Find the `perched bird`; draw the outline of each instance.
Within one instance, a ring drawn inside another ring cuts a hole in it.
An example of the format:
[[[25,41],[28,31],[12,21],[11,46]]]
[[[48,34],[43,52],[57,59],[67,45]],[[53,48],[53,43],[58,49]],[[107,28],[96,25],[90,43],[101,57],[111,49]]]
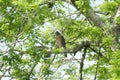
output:
[[[56,43],[59,48],[62,47],[65,49],[66,49],[66,43],[64,38],[57,30],[55,34],[56,36]],[[67,54],[65,54],[65,57],[67,57]]]

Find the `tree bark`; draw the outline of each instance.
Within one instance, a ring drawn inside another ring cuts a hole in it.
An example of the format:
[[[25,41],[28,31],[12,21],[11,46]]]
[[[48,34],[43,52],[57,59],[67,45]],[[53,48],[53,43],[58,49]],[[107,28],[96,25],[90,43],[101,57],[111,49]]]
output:
[[[113,22],[111,25],[112,25],[111,28],[112,26],[111,31],[115,37],[115,42],[118,43],[119,42],[120,30],[120,22],[119,24],[116,20],[119,16],[120,18],[120,6],[119,6],[114,17]]]

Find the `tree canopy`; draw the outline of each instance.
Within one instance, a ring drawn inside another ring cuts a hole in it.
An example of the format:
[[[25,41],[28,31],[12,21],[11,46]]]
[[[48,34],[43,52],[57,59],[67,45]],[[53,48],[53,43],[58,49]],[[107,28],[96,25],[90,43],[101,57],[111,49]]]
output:
[[[120,37],[119,39],[120,33],[120,0],[0,0],[0,80],[40,80],[120,80],[120,61],[119,63],[120,57]],[[64,36],[66,44],[66,50],[57,47],[55,37],[55,31],[59,31],[62,36]],[[67,57],[64,57],[64,54],[67,54]]]

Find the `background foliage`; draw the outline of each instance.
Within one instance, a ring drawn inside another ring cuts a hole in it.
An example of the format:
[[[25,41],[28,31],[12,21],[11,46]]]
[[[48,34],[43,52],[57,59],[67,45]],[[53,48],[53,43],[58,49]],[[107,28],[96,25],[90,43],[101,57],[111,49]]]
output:
[[[120,58],[120,54],[119,34],[118,36],[119,31],[119,27],[115,29],[111,28],[115,25],[119,26],[120,22],[120,15],[116,18],[116,13],[120,3],[120,1],[118,0],[64,0],[0,0],[0,80],[7,80],[11,79],[20,80],[89,80],[120,80]],[[55,41],[55,34],[54,34],[57,30],[61,32],[61,34],[65,37],[67,49],[65,51],[61,48],[57,48]],[[94,10],[94,14],[90,14],[90,10]],[[67,53],[68,57],[64,57],[63,53]],[[101,27],[101,22],[103,23]],[[116,43],[116,39],[118,40]]]

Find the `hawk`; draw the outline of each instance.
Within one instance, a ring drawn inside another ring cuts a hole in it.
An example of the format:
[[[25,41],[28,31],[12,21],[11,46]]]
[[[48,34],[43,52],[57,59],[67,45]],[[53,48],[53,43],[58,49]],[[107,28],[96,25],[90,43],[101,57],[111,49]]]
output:
[[[55,34],[56,36],[56,43],[59,48],[62,47],[65,49],[66,49],[66,43],[64,38],[57,30]],[[65,57],[67,57],[67,54],[65,54]]]

